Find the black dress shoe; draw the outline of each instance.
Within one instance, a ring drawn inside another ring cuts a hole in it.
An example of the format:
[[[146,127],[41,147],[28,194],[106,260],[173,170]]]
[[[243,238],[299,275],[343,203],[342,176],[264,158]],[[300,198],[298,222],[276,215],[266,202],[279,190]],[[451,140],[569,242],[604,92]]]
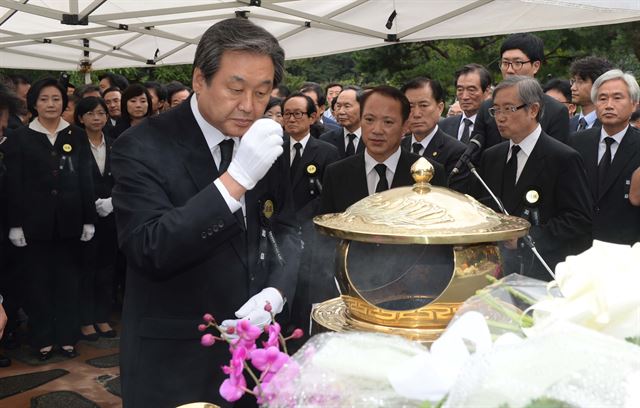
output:
[[[11,365],[11,360],[10,358],[0,354],[0,367],[7,367]]]
[[[81,332],[80,337],[81,340],[85,340],[87,341],[94,342],[98,340],[100,336],[97,332],[96,332],[86,335]]]
[[[117,337],[117,333],[116,330],[112,329],[111,329],[107,331],[101,331],[97,326],[94,326],[98,335],[101,337],[109,338],[113,338]]]
[[[53,349],[46,351],[39,351],[37,352],[37,356],[39,361],[44,361],[48,360],[52,357],[52,353]]]
[[[62,355],[68,358],[73,358],[77,356],[77,352],[76,352],[75,348],[68,349],[68,350],[61,347],[60,350],[59,350]]]

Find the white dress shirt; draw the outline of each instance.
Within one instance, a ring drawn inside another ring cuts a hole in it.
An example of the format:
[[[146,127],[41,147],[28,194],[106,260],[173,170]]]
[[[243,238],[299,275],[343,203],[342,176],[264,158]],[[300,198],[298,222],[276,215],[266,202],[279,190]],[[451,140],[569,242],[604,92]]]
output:
[[[295,157],[296,150],[294,146],[297,143],[299,143],[303,146],[300,150],[300,156],[302,156],[307,143],[310,137],[310,133],[308,133],[304,138],[299,141],[299,142],[292,138],[290,138],[290,167],[293,162],[294,157]]]
[[[375,166],[380,163],[368,154],[370,153],[365,150],[364,154],[365,164],[365,170],[366,174],[368,191],[370,195],[374,194],[380,177],[375,169]],[[391,187],[400,156],[401,151],[400,147],[382,163],[386,165],[386,176],[389,189]]]
[[[462,140],[462,136],[464,129],[465,124],[464,120],[467,119],[471,120],[472,123],[469,128],[469,137],[471,138],[474,129],[475,123],[477,117],[477,113],[471,116],[472,117],[467,117],[463,112],[458,131],[457,138],[458,140]]]
[[[59,119],[58,125],[55,131],[52,133],[41,124],[38,117],[37,117],[29,123],[29,128],[33,130],[46,135],[48,139],[52,146],[55,144],[57,137],[57,133],[69,126],[70,124],[61,117]]]
[[[416,143],[420,143],[422,146],[419,152],[415,153],[421,155],[422,155],[426,148],[429,144],[438,130],[438,125],[436,124],[434,128],[422,141],[418,141],[415,137],[415,135],[412,135],[411,142],[410,151],[413,152],[413,144]]]
[[[100,174],[103,175],[104,173],[106,158],[106,145],[103,133],[101,135],[101,140],[99,144],[95,145],[89,140],[90,148],[99,170]]]
[[[622,130],[622,131],[616,134],[612,135],[608,135],[603,127],[601,130],[600,141],[598,147],[598,164],[599,164],[606,150],[606,144],[604,141],[605,137],[611,137],[616,141],[611,144],[611,161],[613,162],[614,157],[621,142],[628,129],[629,125]]]
[[[582,112],[580,113],[579,120],[583,118],[584,118],[586,122],[586,126],[585,129],[587,129],[592,128],[595,123],[597,116],[596,110],[594,110],[587,115],[583,115]]]
[[[538,124],[534,131],[526,137],[518,144],[521,149],[518,153],[517,156],[518,161],[517,165],[516,184],[525,166],[529,156],[530,156],[541,134],[542,130],[540,125]],[[511,140],[510,142],[509,149],[507,156],[507,163],[511,157],[511,149],[514,144]]]
[[[234,155],[240,142],[239,137],[228,137],[223,134],[216,128],[206,121],[199,111],[195,92],[191,97],[190,104],[191,109],[197,123],[203,133],[216,165],[219,168],[221,160],[221,153],[218,144],[224,140],[229,139],[234,140]],[[246,217],[245,198],[244,194],[239,201],[232,197],[222,182],[218,178],[214,181],[214,185],[218,188],[230,211],[234,214],[237,210],[242,209],[245,219],[246,225]]]

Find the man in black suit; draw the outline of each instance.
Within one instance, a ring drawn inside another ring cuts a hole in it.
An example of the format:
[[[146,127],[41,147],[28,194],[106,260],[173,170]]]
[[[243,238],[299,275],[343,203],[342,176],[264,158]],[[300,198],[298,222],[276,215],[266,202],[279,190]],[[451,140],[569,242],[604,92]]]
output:
[[[465,144],[469,143],[469,138],[473,134],[474,126],[478,111],[485,100],[490,94],[492,79],[488,70],[481,65],[473,63],[464,66],[455,73],[455,77],[456,97],[462,111],[462,115],[452,116],[446,118],[441,121],[439,125],[443,131]]]
[[[311,219],[318,213],[319,199],[322,192],[321,180],[327,166],[340,159],[338,152],[334,145],[311,137],[310,129],[318,113],[312,98],[302,93],[295,93],[290,95],[283,101],[282,106],[285,135],[283,159],[290,165],[290,174],[296,214],[301,226],[304,245],[298,277],[295,298],[292,303],[291,325],[303,328],[307,334],[312,303],[331,297],[334,290],[333,280],[317,272],[312,262],[317,246],[318,237]]]
[[[345,158],[364,151],[365,145],[361,139],[361,110],[360,106],[363,95],[362,90],[356,86],[345,86],[336,99],[334,111],[337,121],[341,128],[332,130],[320,136],[321,140],[328,142],[335,146],[338,150],[341,159]]]
[[[444,90],[437,80],[421,77],[412,80],[404,85],[401,90],[410,102],[411,112],[408,123],[411,134],[404,137],[401,143],[403,149],[422,156],[433,159],[443,165],[448,177],[457,162],[466,149],[465,145],[439,128],[438,121],[444,109]],[[466,179],[469,171],[465,170],[449,180],[450,187],[459,191],[465,192]]]
[[[313,101],[315,105],[317,113],[315,121],[312,125],[310,131],[312,137],[317,138],[328,131],[336,129],[340,127],[334,120],[323,116],[326,108],[326,97],[323,88],[318,83],[312,82],[305,82],[300,91],[301,93],[310,97]]]
[[[529,33],[517,33],[506,38],[501,47],[501,55],[500,68],[504,78],[516,75],[532,77],[539,71],[544,57],[544,50],[543,41],[538,37]],[[544,108],[539,121],[543,131],[550,136],[565,143],[569,135],[569,119],[567,107],[548,96],[543,94],[543,104]],[[477,134],[484,138],[484,149],[490,147],[503,141],[506,136],[500,134],[495,120],[489,114],[488,109],[493,106],[493,101],[487,100],[482,104],[474,125],[473,137]]]
[[[601,128],[596,127],[573,134],[569,144],[579,152],[584,160],[594,204],[593,239],[622,244],[632,245],[640,240],[640,207],[633,206],[629,199],[634,170],[640,168],[640,130],[629,125],[629,119],[640,98],[640,88],[634,77],[619,70],[611,70],[598,77],[593,84],[592,97],[598,118],[602,124]]]
[[[597,78],[609,70],[613,69],[613,65],[609,61],[597,57],[589,56],[575,61],[571,64],[570,71],[570,78],[572,102],[580,107],[580,113],[574,116],[570,122],[570,132],[575,132],[601,126],[601,124],[597,117],[596,108],[592,101],[591,94],[592,87]]]
[[[283,78],[284,52],[272,35],[245,19],[229,19],[216,23],[203,34],[196,50],[193,73],[194,94],[185,102],[163,114],[151,117],[127,131],[115,142],[112,150],[113,198],[120,245],[127,258],[128,267],[121,336],[121,369],[124,407],[172,407],[194,401],[206,401],[227,406],[217,393],[225,376],[220,368],[231,357],[225,344],[202,348],[197,327],[203,313],[210,313],[227,328],[238,322],[229,318],[248,319],[254,325],[263,326],[271,321],[271,314],[264,308],[269,302],[272,313],[282,312],[286,299],[293,299],[300,246],[288,178],[288,165],[282,159],[282,126],[270,119],[261,119],[272,89]]]
[[[352,204],[369,195],[391,188],[410,185],[414,183],[410,173],[410,168],[420,156],[400,149],[401,140],[408,127],[408,121],[411,110],[409,102],[402,92],[390,86],[379,86],[366,93],[362,101],[362,133],[366,148],[364,152],[332,164],[326,170],[323,183],[324,189],[321,199],[320,213],[342,212]],[[433,159],[427,158],[436,170],[431,184],[442,186],[446,186],[446,177],[444,167]]]
[[[493,92],[493,106],[489,112],[493,115],[501,134],[510,139],[484,151],[479,172],[489,187],[503,203],[509,214],[519,216],[530,214],[531,228],[529,232],[535,242],[539,252],[552,269],[568,255],[577,254],[588,247],[592,215],[591,197],[581,157],[576,151],[546,134],[539,124],[540,115],[543,108],[543,92],[537,81],[532,78],[520,76],[511,76],[499,84]],[[515,241],[506,241],[503,248],[504,274],[516,272],[540,279],[549,280],[550,276],[528,248],[519,247]],[[472,195],[493,208],[498,208],[476,179],[472,183]]]

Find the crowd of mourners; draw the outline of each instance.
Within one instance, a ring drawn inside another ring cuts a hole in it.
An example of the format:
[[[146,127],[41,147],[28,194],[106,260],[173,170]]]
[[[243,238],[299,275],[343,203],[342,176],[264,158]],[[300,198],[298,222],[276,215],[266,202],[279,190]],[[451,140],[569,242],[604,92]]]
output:
[[[593,238],[625,245],[640,241],[640,131],[635,129],[640,125],[640,89],[634,75],[620,71],[606,59],[590,56],[573,61],[564,78],[554,78],[541,85],[535,77],[545,59],[542,41],[532,34],[514,34],[503,42],[499,57],[503,81],[494,85],[490,71],[473,61],[450,74],[456,92],[447,99],[442,82],[428,76],[412,78],[399,89],[388,86],[361,87],[355,84],[306,82],[298,89],[274,88],[263,115],[283,126],[294,206],[305,243],[291,316],[292,323],[305,326],[313,303],[337,296],[323,246],[332,245],[316,235],[311,220],[316,214],[340,212],[363,197],[412,182],[404,165],[425,156],[437,171],[432,183],[469,194],[498,211],[499,206],[470,172],[464,158],[474,164],[510,214],[530,217],[532,237],[549,266],[589,247]],[[3,78],[0,91],[0,291],[8,320],[2,341],[3,349],[19,348],[18,328],[28,324],[28,342],[40,360],[48,360],[54,351],[73,359],[77,341],[117,337],[110,318],[125,291],[126,260],[120,251],[111,193],[114,186],[110,162],[110,148],[122,133],[152,117],[189,101],[193,90],[181,83],[131,83],[120,74],[104,73],[97,84],[74,85],[61,78],[34,79],[19,75]],[[550,279],[543,267],[519,241],[502,243],[505,273],[516,272],[542,279]],[[397,109],[399,113],[378,126],[376,113]],[[0,367],[11,364],[9,358],[0,356]],[[525,196],[533,190],[539,198],[527,201]]]

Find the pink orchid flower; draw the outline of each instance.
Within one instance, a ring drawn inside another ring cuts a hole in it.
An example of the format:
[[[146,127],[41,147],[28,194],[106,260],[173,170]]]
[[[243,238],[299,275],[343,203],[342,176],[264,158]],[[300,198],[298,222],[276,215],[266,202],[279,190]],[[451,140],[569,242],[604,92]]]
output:
[[[274,322],[275,323],[265,326],[265,328],[268,333],[268,340],[262,343],[264,348],[272,347],[276,347],[279,349],[280,346],[279,337],[281,331],[281,327],[278,323]]]
[[[251,352],[250,358],[253,365],[262,372],[267,371],[271,373],[275,373],[285,364],[291,359],[287,354],[282,352],[276,347],[268,347],[264,349],[257,349]]]
[[[226,400],[230,402],[238,401],[242,396],[245,392],[246,388],[246,381],[243,375],[238,376],[231,376],[227,379],[225,379],[220,387],[219,392],[222,397]]]

